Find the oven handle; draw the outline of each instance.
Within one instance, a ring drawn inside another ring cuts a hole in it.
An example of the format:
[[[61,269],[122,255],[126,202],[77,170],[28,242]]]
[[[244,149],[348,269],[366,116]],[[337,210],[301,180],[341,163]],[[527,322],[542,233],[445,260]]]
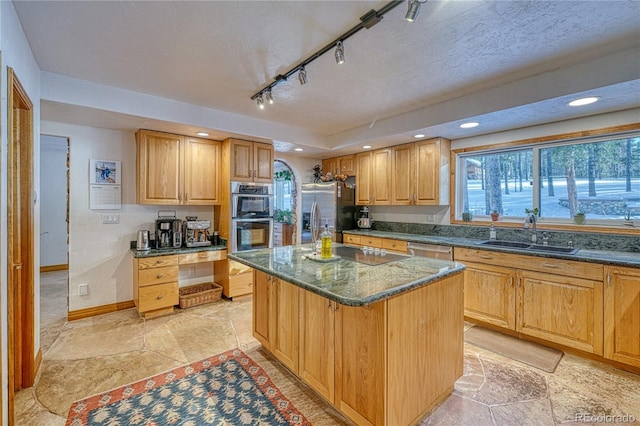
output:
[[[232,218],[232,221],[236,223],[241,222],[253,222],[251,223],[260,222],[273,222],[273,217],[269,217],[265,218],[248,219],[240,218]]]

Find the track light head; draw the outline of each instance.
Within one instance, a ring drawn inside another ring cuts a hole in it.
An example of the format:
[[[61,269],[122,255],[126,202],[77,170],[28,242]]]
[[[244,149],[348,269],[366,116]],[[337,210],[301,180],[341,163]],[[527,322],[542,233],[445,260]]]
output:
[[[303,67],[305,66],[301,67],[298,73],[298,78],[301,85],[303,85],[307,84],[308,80],[307,79],[307,75],[305,67]]]
[[[408,9],[404,19],[408,21],[409,22],[414,22],[416,18],[420,11],[421,6],[421,2],[417,0],[408,0]]]
[[[263,97],[261,92],[257,97],[256,100],[258,108],[262,110],[263,108],[264,110],[264,102]]]
[[[265,93],[265,99],[268,104],[273,105],[274,103],[274,98],[273,100],[271,89],[268,89]]]
[[[342,64],[345,62],[344,49],[342,41],[338,41],[336,45],[335,55],[336,63],[338,64]]]

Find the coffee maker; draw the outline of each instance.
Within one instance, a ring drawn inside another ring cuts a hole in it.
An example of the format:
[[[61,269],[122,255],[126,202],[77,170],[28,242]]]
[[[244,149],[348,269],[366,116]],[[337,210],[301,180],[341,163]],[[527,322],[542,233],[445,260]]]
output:
[[[361,217],[359,218],[357,222],[358,228],[367,230],[371,229],[371,224],[372,222],[369,216],[369,208],[365,206],[361,211]]]
[[[186,247],[210,246],[212,244],[209,235],[209,229],[212,223],[208,220],[197,220],[197,217],[193,216],[187,216],[184,225],[184,235],[183,235]]]
[[[156,249],[165,249],[178,248],[182,246],[182,221],[176,218],[176,211],[161,211],[158,212],[158,218],[155,222],[155,245]]]

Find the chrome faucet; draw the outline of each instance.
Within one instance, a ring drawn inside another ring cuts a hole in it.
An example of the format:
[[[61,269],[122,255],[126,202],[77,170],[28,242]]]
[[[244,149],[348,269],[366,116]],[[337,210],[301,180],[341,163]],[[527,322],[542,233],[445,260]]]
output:
[[[528,213],[526,217],[525,218],[524,225],[524,229],[529,229],[530,225],[532,225],[532,233],[533,231],[531,238],[532,243],[535,244],[537,241],[536,229],[537,223],[537,216],[533,213]]]

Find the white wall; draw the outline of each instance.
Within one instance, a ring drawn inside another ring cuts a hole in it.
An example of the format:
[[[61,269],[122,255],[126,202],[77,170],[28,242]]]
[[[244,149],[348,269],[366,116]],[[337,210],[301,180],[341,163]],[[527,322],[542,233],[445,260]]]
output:
[[[133,300],[132,256],[129,251],[131,242],[135,240],[137,231],[144,229],[153,230],[158,210],[176,210],[178,219],[184,219],[186,215],[194,215],[201,219],[213,220],[213,209],[209,207],[173,207],[140,205],[136,204],[136,186],[135,163],[136,159],[135,136],[134,132],[125,132],[43,121],[42,132],[47,134],[68,137],[70,141],[70,213],[69,236],[69,307],[71,311]],[[122,169],[122,208],[118,210],[89,210],[89,159],[120,160]],[[102,224],[102,214],[119,214],[119,224]],[[89,287],[89,295],[78,296],[78,285],[87,283]],[[211,268],[203,272],[200,267],[196,274],[211,275]]]
[[[6,424],[8,420],[8,396],[6,392],[8,384],[7,361],[7,220],[7,139],[9,127],[6,120],[7,102],[7,67],[12,67],[20,81],[33,105],[34,135],[34,176],[39,176],[40,90],[40,71],[31,51],[17,16],[12,1],[0,1],[0,50],[2,54],[1,81],[0,128],[2,129],[0,151],[1,155],[0,162],[0,215],[1,219],[0,236],[0,312],[2,375],[2,424]],[[39,237],[34,240],[35,271],[34,294],[35,300],[39,300],[39,274],[35,273],[39,268]],[[38,201],[34,205],[35,222],[34,227],[34,235],[39,235],[40,224],[39,219],[40,205]],[[36,303],[34,320],[36,329],[39,329],[40,317],[39,307]],[[35,351],[39,350],[40,342],[39,333],[35,333],[34,338]],[[35,190],[39,192],[39,183],[37,178],[34,183]]]
[[[68,144],[67,139],[46,135],[40,135],[41,142],[40,187],[41,219],[40,244],[41,248],[40,257],[40,266],[66,265],[68,248],[67,239],[67,223],[66,219],[67,209],[67,162]]]

